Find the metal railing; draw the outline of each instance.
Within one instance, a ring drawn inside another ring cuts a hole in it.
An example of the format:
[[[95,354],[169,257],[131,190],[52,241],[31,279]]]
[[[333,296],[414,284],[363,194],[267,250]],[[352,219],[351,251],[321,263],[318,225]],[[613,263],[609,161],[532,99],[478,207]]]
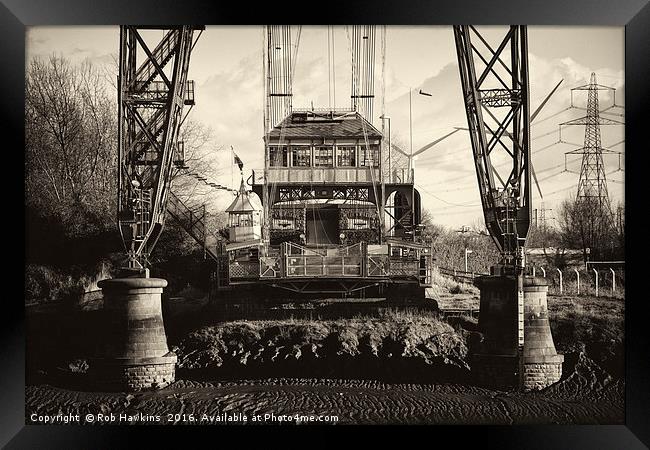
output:
[[[385,183],[390,184],[412,184],[414,180],[414,169],[401,168],[399,169],[394,169],[389,173],[384,174],[385,178]]]
[[[438,267],[438,269],[441,274],[453,277],[461,281],[468,282],[472,282],[475,278],[480,276],[489,275],[488,273],[474,272],[451,269],[442,267]]]
[[[373,168],[375,175],[374,179],[372,176],[371,168],[366,166],[356,167],[324,167],[302,166],[295,167],[277,166],[268,168],[268,182],[305,183],[332,182],[336,183],[351,182],[365,182],[370,183],[374,181],[379,182],[379,173],[381,169],[377,167]],[[384,172],[384,182],[387,184],[412,184],[414,181],[414,170],[402,169],[395,169],[389,174]],[[264,181],[264,169],[256,168],[252,170],[252,184],[262,184]]]
[[[228,265],[229,271],[228,275],[230,279],[256,278],[264,279],[275,278],[312,278],[327,277],[331,278],[362,277],[380,278],[397,277],[416,279],[425,285],[430,285],[431,279],[431,266],[422,267],[421,260],[409,257],[391,257],[386,254],[368,254],[364,243],[359,243],[348,246],[329,248],[314,248],[306,247],[290,242],[285,242],[281,245],[279,254],[265,256],[253,261],[231,261]]]
[[[229,263],[228,269],[229,267],[229,278],[232,279],[244,278],[246,279],[255,278],[259,277],[260,265],[259,261],[236,261]]]
[[[325,249],[314,249],[303,247],[293,243],[288,242],[284,244],[284,252],[286,273],[286,277],[359,277],[364,275],[363,264],[363,251],[362,244],[355,244],[351,246],[343,247],[329,250]]]
[[[141,81],[136,81],[134,90],[130,95],[131,99],[135,101],[144,101],[148,102],[153,101],[157,101],[161,103],[160,107],[164,106],[164,104],[168,99],[169,89],[166,83],[161,80],[147,82]],[[195,87],[194,80],[186,80],[184,104],[187,105],[195,105]]]
[[[593,294],[597,297],[608,295],[614,297],[624,294],[624,269],[608,267],[599,270],[593,267],[587,271],[576,268],[570,268],[563,271],[557,268],[547,268],[543,266],[532,265],[526,267],[526,275],[549,279],[549,288],[559,294],[584,295]],[[472,272],[467,272],[460,270],[438,267],[440,273],[460,281],[471,283],[477,276],[489,275],[488,273]]]
[[[367,273],[369,277],[384,277],[389,276],[390,272],[389,261],[388,255],[368,255],[366,267],[367,267]]]

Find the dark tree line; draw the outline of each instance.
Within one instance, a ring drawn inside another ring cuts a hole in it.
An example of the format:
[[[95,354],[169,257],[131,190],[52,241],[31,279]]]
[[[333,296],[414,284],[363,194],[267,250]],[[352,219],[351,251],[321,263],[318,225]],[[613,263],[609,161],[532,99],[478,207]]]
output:
[[[565,200],[560,208],[559,221],[560,242],[565,247],[583,250],[584,260],[624,260],[625,232],[625,215],[623,206],[619,205],[612,211],[608,211],[608,207],[603,207],[596,198],[578,198],[571,200]]]
[[[109,241],[114,222],[116,206],[117,128],[115,96],[108,92],[103,76],[90,62],[75,66],[65,59],[52,57],[47,60],[35,59],[30,62],[26,73],[25,148],[25,172],[28,239],[28,262],[43,259],[49,263],[59,261],[66,265],[68,257],[84,260],[85,255],[94,256],[95,251],[105,251],[94,247],[97,242],[85,241],[85,237],[104,235]]]
[[[75,65],[63,57],[53,56],[45,59],[35,58],[29,62],[26,72],[25,97],[25,159],[26,267],[27,297],[56,297],[59,291],[79,288],[79,282],[93,277],[104,264],[119,265],[124,258],[123,247],[116,224],[117,194],[117,87],[106,80],[107,68],[87,62]],[[210,129],[189,118],[181,130],[181,139],[185,141],[186,162],[193,170],[213,176],[216,172],[210,164],[210,150],[217,151]],[[168,215],[160,245],[163,252],[157,252],[157,260],[163,268],[171,259],[185,268],[189,264],[177,258],[201,256],[202,252]],[[174,192],[194,207],[206,197],[198,180],[176,171],[174,179]]]
[[[116,105],[113,97],[108,94],[100,73],[89,63],[74,67],[64,59],[53,57],[46,61],[35,58],[29,65],[26,82],[26,124],[27,204],[38,208],[45,214],[64,214],[70,225],[78,223],[72,218],[78,208],[90,209],[99,215],[105,215],[114,208],[116,179]]]
[[[461,271],[465,271],[465,249],[471,250],[467,257],[468,271],[479,273],[489,273],[490,267],[496,264],[499,259],[499,254],[493,241],[480,221],[475,222],[472,226],[462,229],[447,228],[434,222],[435,218],[429,211],[423,210],[421,223],[426,226],[422,233],[425,238],[431,241],[436,265],[443,268]]]
[[[602,261],[625,260],[625,213],[623,205],[618,205],[611,214],[601,213],[602,209],[596,200],[574,199],[566,199],[559,208],[557,227],[546,224],[531,225],[526,242],[526,248],[544,248],[544,266],[563,268],[574,258],[567,256],[566,250],[580,250],[582,254],[582,261]],[[432,240],[437,265],[451,269],[464,270],[464,249],[467,248],[473,251],[468,257],[468,270],[478,272],[487,272],[491,266],[498,262],[499,256],[493,241],[487,234],[480,221],[464,232],[445,228],[434,223],[434,218],[428,211],[424,211],[422,222],[426,227],[423,233]]]

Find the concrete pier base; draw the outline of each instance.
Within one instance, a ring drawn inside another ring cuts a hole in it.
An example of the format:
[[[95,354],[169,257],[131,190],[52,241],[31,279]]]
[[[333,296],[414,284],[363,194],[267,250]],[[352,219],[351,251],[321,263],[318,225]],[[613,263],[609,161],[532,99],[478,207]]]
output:
[[[525,277],[524,282],[524,339],[522,385],[523,390],[542,389],[560,380],[562,372],[563,355],[557,354],[551,333],[548,317],[547,297],[548,285],[546,279],[537,277]]]
[[[471,367],[479,384],[497,387],[516,387],[526,390],[541,389],[554,383],[561,379],[563,356],[557,354],[553,341],[548,320],[547,297],[548,287],[544,278],[525,277],[523,281],[524,301],[523,321],[524,335],[523,351],[519,351],[518,338],[519,317],[518,313],[517,280],[515,276],[502,275],[478,277],[475,282],[481,291],[480,298],[479,327],[483,339],[471,355]]]
[[[102,344],[98,347],[97,358],[92,361],[93,370],[98,386],[108,390],[131,391],[162,388],[174,381],[175,373],[176,355],[168,349],[161,308],[161,295],[168,282],[163,279],[134,277],[132,278],[119,278],[100,281],[97,285],[103,290],[105,319]]]

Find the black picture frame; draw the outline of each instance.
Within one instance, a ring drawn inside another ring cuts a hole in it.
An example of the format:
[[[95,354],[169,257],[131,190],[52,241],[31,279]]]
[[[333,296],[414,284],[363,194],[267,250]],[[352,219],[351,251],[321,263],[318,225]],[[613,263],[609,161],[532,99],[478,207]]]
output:
[[[372,1],[318,3],[310,2],[286,2],[254,6],[255,2],[235,2],[159,0],[136,1],[132,0],[93,1],[73,0],[2,0],[0,11],[1,80],[2,142],[5,178],[15,175],[17,179],[5,185],[4,206],[13,213],[25,204],[17,186],[23,184],[24,109],[25,27],[35,25],[92,25],[184,23],[221,24],[299,23],[304,24],[383,23],[394,25],[509,24],[552,25],[625,25],[625,68],[626,142],[632,164],[628,164],[625,184],[628,265],[625,346],[626,355],[625,426],[571,426],[455,427],[426,428],[422,437],[437,443],[444,443],[443,436],[463,445],[473,442],[498,448],[635,449],[650,446],[650,376],[650,363],[644,311],[642,250],[635,239],[644,233],[646,189],[643,184],[648,142],[645,136],[650,98],[650,5],[647,0],[572,0],[490,1],[454,0],[435,3],[422,0],[408,2]],[[5,290],[2,303],[2,322],[0,443],[10,448],[112,448],[149,442],[156,437],[169,440],[168,429],[141,427],[102,427],[25,425],[24,340],[24,290],[16,280],[25,279],[19,273],[23,266],[5,244],[5,263],[18,274],[6,274],[4,282],[12,291]],[[221,440],[225,431],[222,427],[203,429],[181,427],[180,432],[213,432]],[[391,430],[393,437],[403,436],[416,443],[409,431]],[[6,230],[5,242],[14,240],[15,231]],[[249,433],[239,429],[240,438],[247,442]],[[5,225],[15,215],[9,213]],[[13,200],[20,206],[13,209]],[[24,227],[17,233],[24,236]]]

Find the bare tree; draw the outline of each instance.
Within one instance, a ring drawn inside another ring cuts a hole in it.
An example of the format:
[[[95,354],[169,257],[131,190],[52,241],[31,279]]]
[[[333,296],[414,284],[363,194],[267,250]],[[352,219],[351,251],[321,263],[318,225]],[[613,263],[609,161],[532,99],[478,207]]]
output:
[[[442,235],[446,232],[445,227],[439,224],[434,223],[433,215],[428,209],[424,209],[423,208],[420,223],[425,226],[422,232],[422,237],[426,240],[435,241]]]
[[[483,235],[488,235],[488,232],[485,223],[485,219],[482,217],[477,217],[472,220],[470,227],[469,225],[469,227],[472,232]]]
[[[184,156],[185,169],[176,170],[173,177],[172,185],[173,192],[185,202],[198,203],[205,202],[207,196],[214,191],[205,183],[197,177],[201,176],[212,182],[222,173],[215,164],[216,153],[223,150],[222,146],[218,145],[214,136],[213,129],[189,117],[180,129],[179,141],[183,142],[185,155]]]
[[[107,212],[114,211],[116,176],[116,105],[112,97],[107,94],[101,72],[91,63],[87,61],[78,66],[73,66],[64,58],[53,56],[46,60],[36,58],[29,63],[26,79],[26,203],[46,213],[74,217],[80,208],[86,211],[90,210],[105,217]]]
[[[122,264],[116,224],[118,159],[117,144],[117,62],[99,65],[87,61],[77,65],[62,57],[29,60],[26,77],[25,143],[26,149],[25,169],[27,218],[29,231],[28,264],[53,267],[61,271],[61,277],[80,277],[79,269],[93,275],[98,260],[108,258],[116,264]],[[184,142],[185,162],[191,171],[214,181],[219,172],[214,164],[215,152],[220,151],[210,128],[192,119],[190,115],[181,128],[179,139]],[[200,249],[181,227],[168,217],[166,230],[156,249],[157,261],[171,265],[175,271],[189,277],[196,269],[187,261],[195,261]],[[211,189],[187,171],[181,170],[175,174],[173,189],[192,209],[204,202]],[[214,215],[207,212],[207,229],[215,232],[222,225],[224,213]],[[188,268],[184,273],[178,265]]]
[[[562,244],[567,248],[581,249],[585,259],[605,259],[613,257],[618,252],[620,243],[618,238],[614,217],[608,213],[601,214],[602,209],[598,203],[598,199],[584,198],[569,200],[565,200],[562,204],[559,211],[559,219],[560,233]]]

